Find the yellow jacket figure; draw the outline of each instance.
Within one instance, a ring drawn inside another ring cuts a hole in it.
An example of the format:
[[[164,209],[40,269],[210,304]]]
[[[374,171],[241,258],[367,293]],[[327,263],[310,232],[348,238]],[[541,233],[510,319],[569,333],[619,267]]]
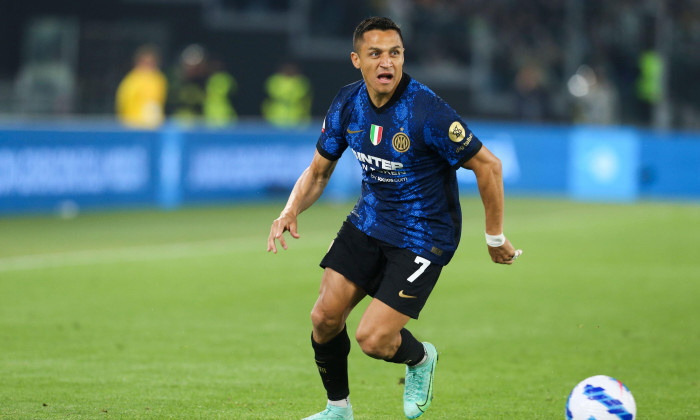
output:
[[[309,122],[311,111],[311,96],[310,85],[306,77],[298,73],[296,66],[287,62],[279,72],[274,74],[268,78],[265,85],[268,97],[264,102],[262,108],[263,115],[268,122],[278,126],[291,126],[298,125]]]
[[[117,89],[116,100],[116,110],[119,120],[126,125],[137,128],[153,129],[158,127],[164,122],[164,107],[166,98],[167,86],[166,78],[158,68],[158,55],[153,47],[141,47],[135,55],[135,66],[124,78]]]

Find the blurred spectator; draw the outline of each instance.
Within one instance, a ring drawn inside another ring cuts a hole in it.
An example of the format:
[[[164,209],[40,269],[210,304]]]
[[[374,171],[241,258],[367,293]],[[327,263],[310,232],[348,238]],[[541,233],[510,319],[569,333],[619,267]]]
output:
[[[75,86],[74,76],[70,69],[65,63],[57,61],[40,63],[33,63],[22,68],[19,73],[16,84],[16,90],[19,101],[19,107],[23,112],[31,114],[66,114],[71,112]]]
[[[521,68],[516,76],[515,85],[518,115],[522,120],[540,121],[544,120],[547,113],[548,101],[547,92],[544,85],[543,78],[543,73],[540,67],[534,63],[529,63]]]
[[[118,118],[125,124],[133,127],[144,128],[156,128],[164,122],[164,108],[167,91],[167,82],[165,77],[159,69],[159,56],[155,47],[150,45],[139,47],[134,57],[134,67],[124,78],[119,85],[116,95],[116,110]]]
[[[232,97],[238,88],[235,78],[227,72],[222,60],[210,60],[204,48],[196,43],[186,47],[181,53],[179,63],[172,80],[171,101],[173,117],[181,123],[192,124],[202,121],[208,125],[215,126],[224,126],[237,120],[237,114],[232,104]]]
[[[573,120],[580,123],[589,124],[607,125],[619,123],[618,104],[618,95],[614,86],[609,81],[605,71],[602,67],[598,67],[595,71],[590,67],[585,65],[579,68],[576,73],[569,81],[568,85],[570,93],[575,97],[573,113]]]
[[[211,74],[207,79],[205,90],[205,96],[203,108],[203,113],[206,124],[212,126],[225,126],[237,120],[237,114],[231,102],[231,97],[237,90],[237,83],[234,77],[227,72],[223,63],[219,60],[214,60],[211,65]]]
[[[278,71],[267,79],[265,86],[267,97],[263,103],[262,112],[265,119],[273,125],[282,126],[293,126],[308,123],[311,115],[311,91],[308,79],[300,73],[296,64],[290,61],[285,61]]]
[[[644,121],[651,121],[651,110],[654,105],[658,104],[662,96],[662,80],[664,68],[663,60],[657,52],[652,50],[646,50],[641,53],[639,59],[639,77],[637,80],[637,93],[638,97],[641,102],[641,115]]]
[[[208,76],[208,67],[205,54],[203,47],[197,44],[192,44],[184,48],[180,55],[177,69],[171,81],[171,91],[169,97],[169,103],[171,104],[173,117],[179,122],[187,124],[192,124],[202,116],[203,112],[203,107],[206,95],[205,89]]]
[[[18,100],[17,109],[23,113],[30,114],[68,114],[74,111],[74,101],[76,94],[75,58],[77,54],[77,23],[69,18],[39,18],[32,21],[28,26],[27,35],[23,51],[23,62],[20,68],[15,81],[15,93]]]

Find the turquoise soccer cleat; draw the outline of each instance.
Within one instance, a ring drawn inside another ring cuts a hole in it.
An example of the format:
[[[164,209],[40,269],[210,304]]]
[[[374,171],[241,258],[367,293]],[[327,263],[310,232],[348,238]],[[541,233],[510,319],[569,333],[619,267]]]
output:
[[[348,403],[348,407],[342,407],[334,406],[329,403],[324,411],[303,419],[301,420],[353,420],[352,406]]]
[[[438,358],[437,350],[431,343],[423,342],[427,355],[427,360],[419,366],[407,366],[406,371],[404,397],[404,410],[405,414],[408,419],[414,419],[420,416],[427,410],[431,403],[433,396],[433,382],[435,370]]]

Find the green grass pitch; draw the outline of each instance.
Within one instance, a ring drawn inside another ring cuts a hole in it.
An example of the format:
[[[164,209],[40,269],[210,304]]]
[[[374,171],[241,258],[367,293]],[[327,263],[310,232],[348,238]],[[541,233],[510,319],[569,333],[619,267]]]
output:
[[[295,419],[320,411],[326,403],[312,357],[309,314],[316,297],[321,274],[318,263],[352,205],[317,204],[299,217],[300,240],[290,240],[290,249],[275,255],[264,252],[270,224],[284,204],[242,207],[193,208],[171,212],[137,211],[88,213],[69,220],[52,217],[17,217],[0,219],[0,418],[17,419],[173,418],[218,419]],[[525,253],[512,267],[491,264],[483,240],[483,211],[478,198],[465,196],[462,244],[451,264],[446,267],[419,320],[408,323],[415,336],[434,343],[440,353],[434,402],[424,419],[563,419],[567,394],[581,379],[601,373],[624,381],[635,395],[640,419],[700,419],[700,208],[697,204],[645,203],[631,205],[587,204],[556,200],[508,198],[505,234]],[[368,358],[354,342],[350,357],[351,397],[357,419],[402,419],[402,367]],[[353,334],[367,299],[352,313],[348,327]]]

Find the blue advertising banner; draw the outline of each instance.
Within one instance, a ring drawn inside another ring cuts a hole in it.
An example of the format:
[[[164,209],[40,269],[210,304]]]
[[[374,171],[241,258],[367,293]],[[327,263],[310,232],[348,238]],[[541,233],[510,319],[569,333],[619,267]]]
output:
[[[640,143],[637,134],[630,129],[577,128],[573,130],[570,139],[569,168],[569,190],[573,198],[581,200],[604,201],[632,201],[638,198],[639,153],[640,149]]]
[[[470,127],[483,144],[500,159],[502,164],[504,188],[510,193],[549,195],[564,195],[567,187],[567,169],[568,139],[571,129],[567,127],[534,126],[518,124],[500,123],[470,123]],[[473,173],[461,168],[457,173],[463,192],[473,191],[476,183]]]
[[[66,207],[86,208],[132,206],[157,206],[172,209],[184,204],[286,198],[298,177],[311,161],[319,133],[318,128],[282,130],[263,125],[244,124],[225,130],[211,130],[167,125],[159,131],[134,131],[115,126],[65,124],[59,127],[24,127],[0,128],[0,213],[51,212]],[[700,199],[700,134],[660,133],[624,128],[546,126],[500,123],[474,123],[469,127],[502,162],[504,185],[508,194],[566,196],[581,200],[629,201],[641,198]],[[359,195],[361,176],[360,166],[352,152],[345,151],[322,198],[334,200],[353,200]],[[471,171],[460,169],[457,173],[461,193],[478,194],[475,177]]]
[[[696,199],[700,198],[700,136],[686,135],[671,136],[657,133],[642,133],[641,148],[639,186],[640,194],[645,197],[662,198],[673,198]]]
[[[54,210],[63,205],[94,206],[144,205],[153,203],[156,191],[156,169],[155,165],[157,133],[131,132],[126,136],[124,131],[108,132],[23,130],[0,131],[0,212],[13,212]]]

